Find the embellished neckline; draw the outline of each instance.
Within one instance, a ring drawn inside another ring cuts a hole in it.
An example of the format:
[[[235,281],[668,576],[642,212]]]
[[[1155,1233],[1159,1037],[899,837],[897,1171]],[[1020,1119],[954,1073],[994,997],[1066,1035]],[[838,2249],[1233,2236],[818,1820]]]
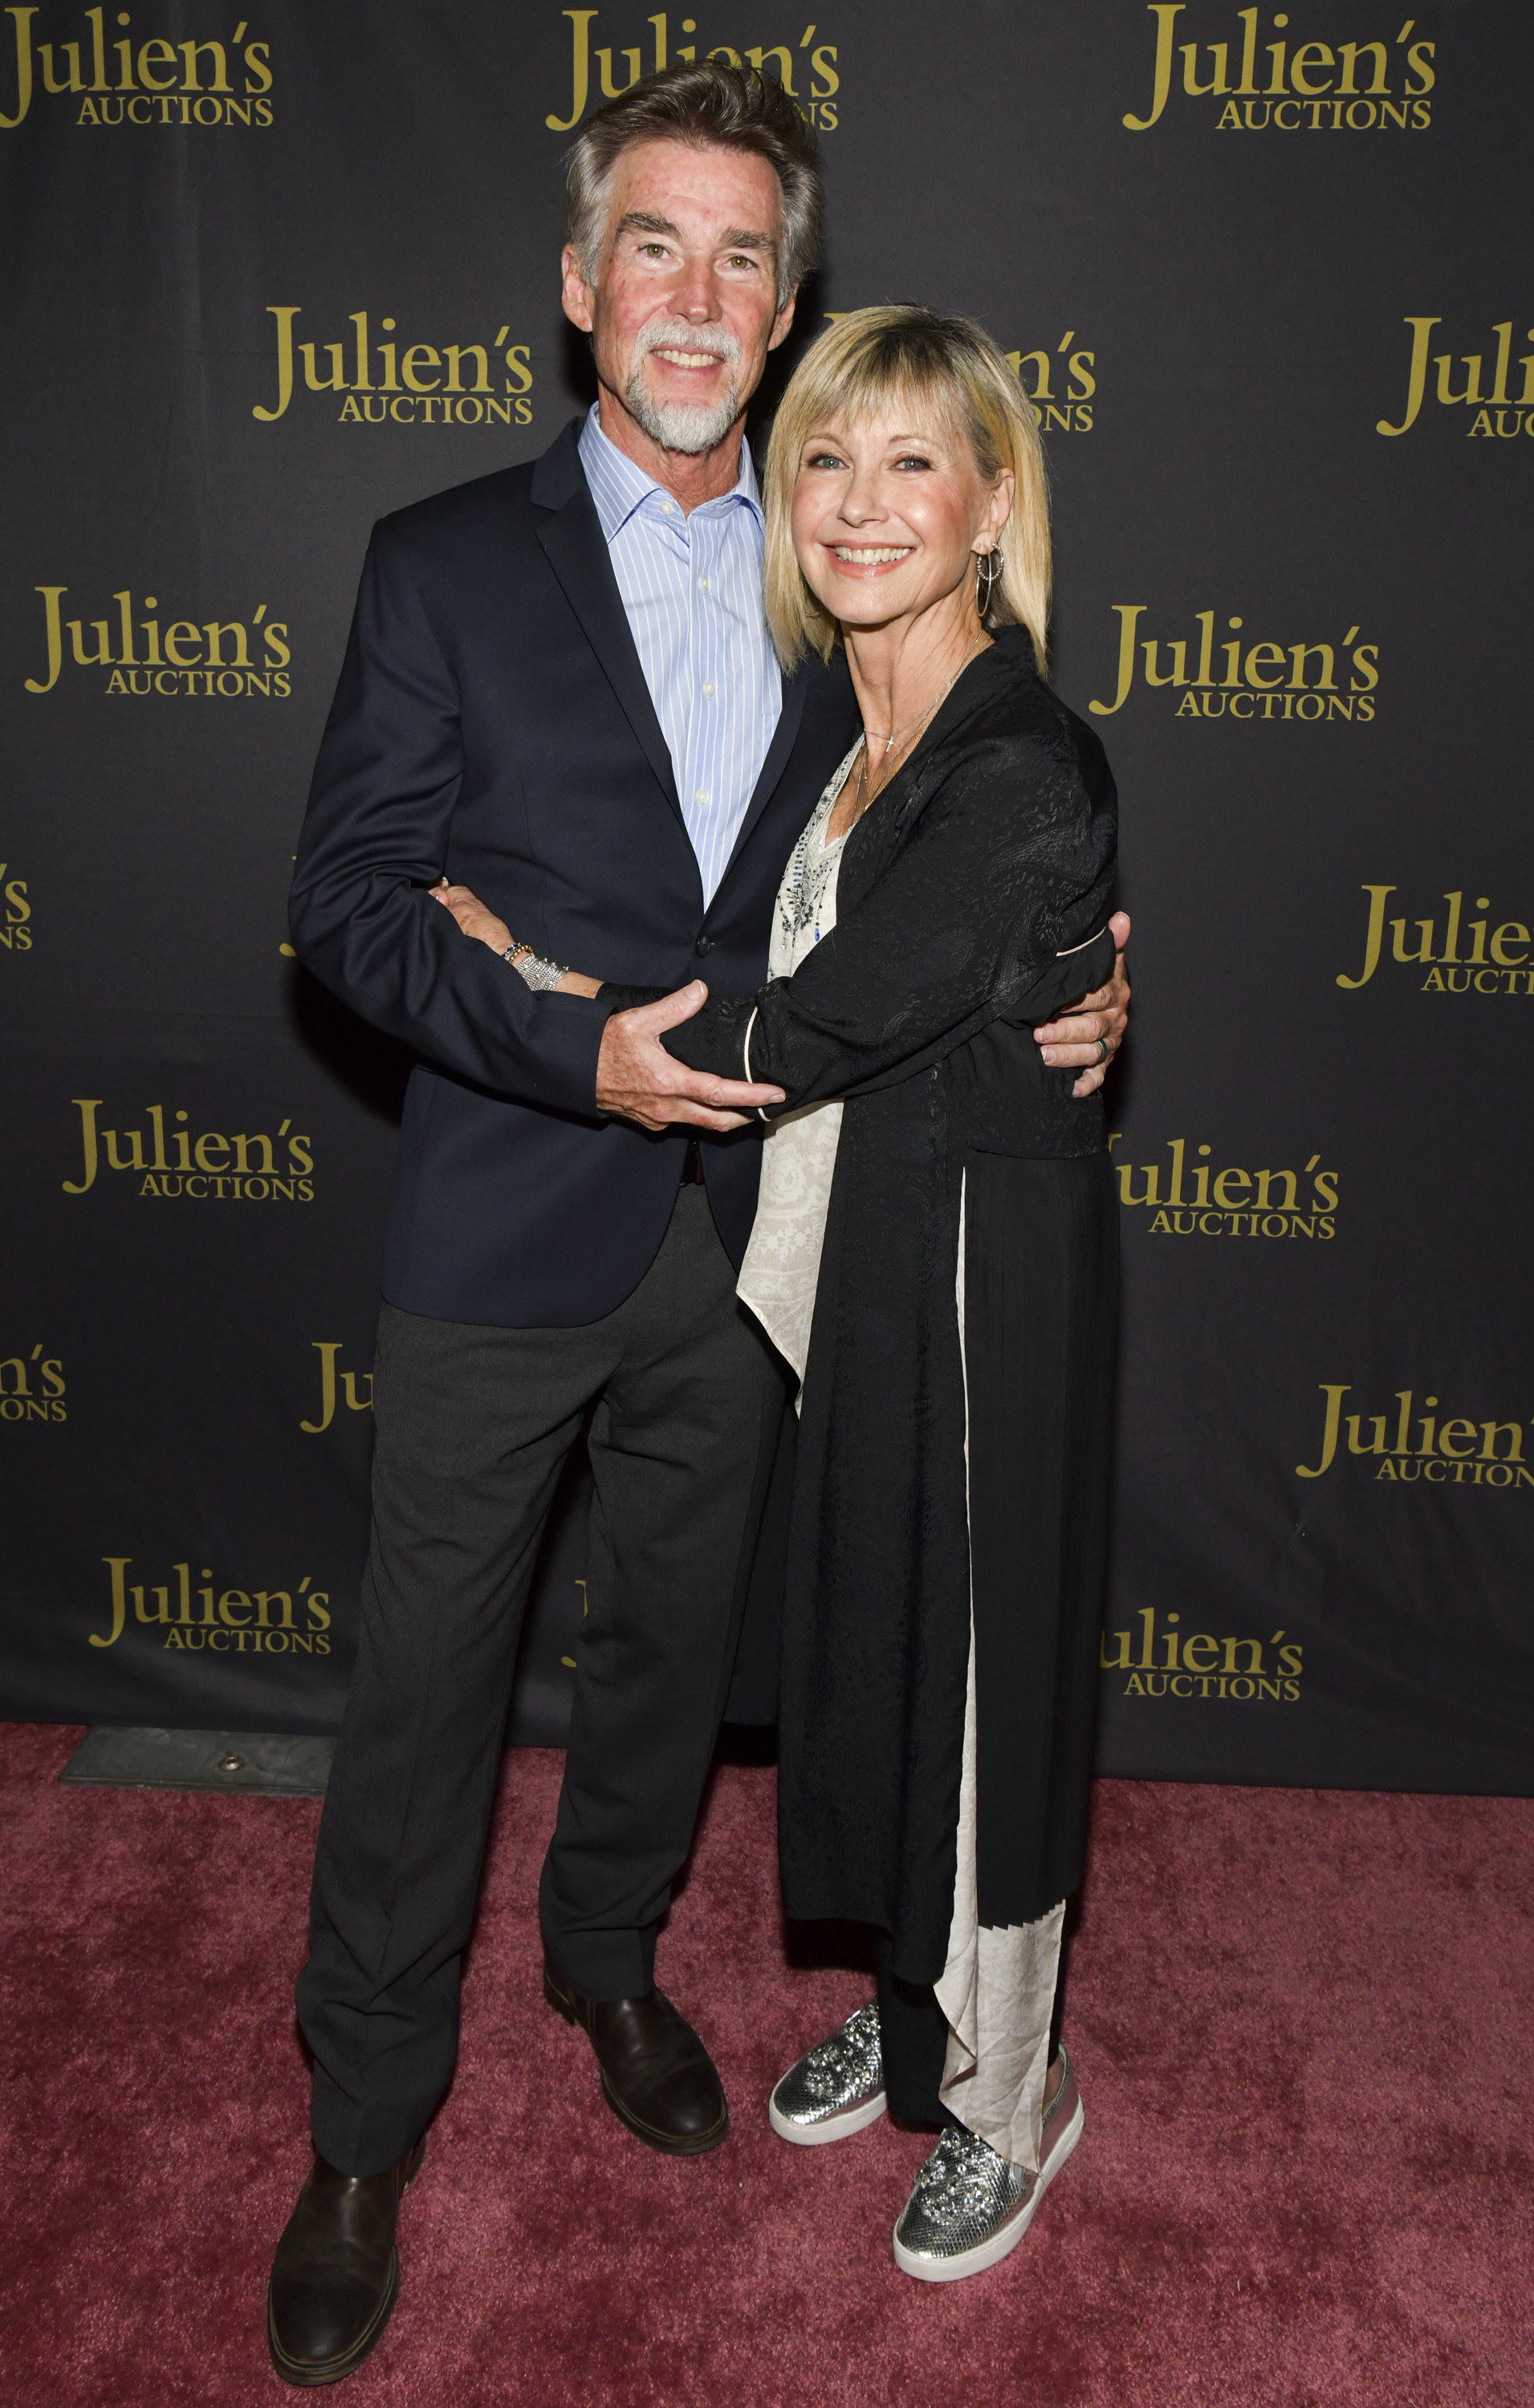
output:
[[[793,946],[808,929],[819,942],[819,920],[830,881],[851,829],[828,842],[823,841],[826,825],[864,741],[861,735],[830,779],[796,844],[785,875],[780,904],[784,935]]]

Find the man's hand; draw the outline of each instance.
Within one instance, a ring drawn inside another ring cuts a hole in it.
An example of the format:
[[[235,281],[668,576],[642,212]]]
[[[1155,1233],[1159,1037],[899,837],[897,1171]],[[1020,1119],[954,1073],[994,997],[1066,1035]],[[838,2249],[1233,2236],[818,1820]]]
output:
[[[1116,954],[1112,980],[1084,997],[1068,1015],[1036,1028],[1033,1035],[1048,1066],[1079,1069],[1072,1092],[1076,1097],[1084,1097],[1102,1084],[1109,1063],[1119,1049],[1126,1029],[1130,989],[1125,973],[1125,951],[1132,926],[1128,916],[1121,911],[1113,913],[1109,924],[1115,939]]]
[[[680,1123],[724,1132],[744,1125],[750,1110],[786,1100],[780,1087],[746,1083],[692,1070],[670,1055],[659,1042],[662,1033],[693,1016],[707,999],[708,990],[703,982],[695,982],[656,1003],[615,1014],[606,1024],[598,1059],[595,1099],[599,1111],[632,1120],[652,1133]]]

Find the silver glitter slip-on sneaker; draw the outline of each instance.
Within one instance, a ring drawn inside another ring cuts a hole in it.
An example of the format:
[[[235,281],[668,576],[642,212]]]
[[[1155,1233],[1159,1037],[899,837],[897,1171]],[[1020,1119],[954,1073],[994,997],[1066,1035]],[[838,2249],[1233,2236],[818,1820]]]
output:
[[[962,2128],[946,2130],[922,2170],[894,2232],[894,2255],[900,2270],[921,2281],[958,2281],[995,2265],[1021,2243],[1045,2191],[1075,2147],[1083,2127],[1082,2106],[1068,2057],[1062,2048],[1063,2081],[1044,2117],[1040,2171],[1035,2179],[1023,2168],[1002,2158],[978,2136]]]
[[[769,2118],[774,2130],[783,2141],[813,2147],[846,2138],[874,2123],[885,2111],[880,2015],[876,2000],[858,2009],[834,2034],[810,2050],[780,2079],[769,2099]]]

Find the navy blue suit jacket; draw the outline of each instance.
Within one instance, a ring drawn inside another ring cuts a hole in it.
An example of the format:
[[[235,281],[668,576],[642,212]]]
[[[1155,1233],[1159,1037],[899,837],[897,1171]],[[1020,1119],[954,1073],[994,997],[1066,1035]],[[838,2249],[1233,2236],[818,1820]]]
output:
[[[715,994],[751,994],[764,982],[773,899],[792,845],[859,724],[844,664],[811,661],[785,682],[782,713],[720,888],[707,910],[671,768],[577,451],[575,423],[538,460],[453,489],[382,520],[373,533],[339,686],[323,737],[300,842],[290,911],[294,945],[306,967],[365,1019],[414,1047],[419,1057],[407,1096],[381,1284],[389,1302],[427,1317],[512,1326],[577,1326],[609,1314],[632,1292],[655,1256],[675,1201],[685,1133],[653,1137],[595,1111],[596,1056],[610,1005],[532,991],[424,891],[442,873],[470,887],[542,954],[623,983],[675,987],[703,974]],[[722,1239],[738,1262],[755,1210],[758,1132],[704,1141],[709,1195]]]

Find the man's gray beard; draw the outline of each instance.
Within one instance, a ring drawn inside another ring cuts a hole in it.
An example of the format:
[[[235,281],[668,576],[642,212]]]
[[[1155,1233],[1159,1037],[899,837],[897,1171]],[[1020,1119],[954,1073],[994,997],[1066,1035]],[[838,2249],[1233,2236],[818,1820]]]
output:
[[[642,363],[636,363],[624,396],[629,412],[649,437],[664,450],[694,456],[710,451],[723,441],[741,410],[738,386],[734,381],[713,404],[657,401],[643,380]]]

